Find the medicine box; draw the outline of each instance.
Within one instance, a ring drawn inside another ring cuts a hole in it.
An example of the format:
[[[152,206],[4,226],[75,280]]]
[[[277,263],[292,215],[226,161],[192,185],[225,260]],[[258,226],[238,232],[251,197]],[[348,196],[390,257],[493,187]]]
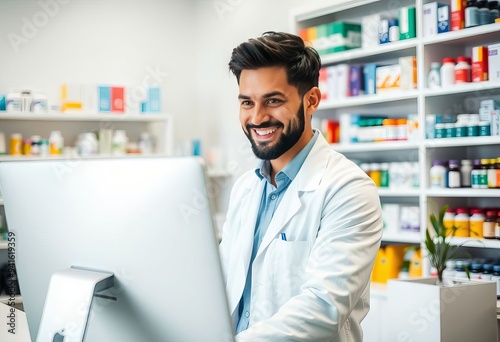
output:
[[[347,50],[361,47],[361,26],[360,24],[344,22],[335,22],[327,24],[328,45],[327,43],[327,53],[333,53]]]
[[[383,235],[391,235],[393,236],[397,234],[399,230],[400,206],[399,204],[385,203],[382,206],[383,230]]]
[[[99,86],[98,89],[98,108],[99,112],[110,112],[111,110],[111,87],[107,86]]]
[[[379,93],[389,91],[400,90],[401,66],[400,64],[393,65],[377,67],[376,72],[376,93]]]
[[[488,48],[488,67],[489,75],[488,73],[489,80],[493,82],[497,82],[500,81],[500,43],[496,43],[498,44],[489,45]]]
[[[159,87],[149,87],[147,93],[147,99],[141,103],[141,112],[146,113],[159,113],[161,110],[161,91]]]
[[[465,0],[451,0],[451,9],[450,7],[451,15],[451,20],[450,29],[451,31],[460,30],[465,28],[465,9],[467,6],[467,1]]]
[[[5,111],[6,109],[6,96],[4,94],[0,94],[0,111]]]
[[[485,99],[480,101],[480,108],[483,108],[490,111],[497,110],[495,109],[500,109],[500,100],[489,99]]]
[[[319,71],[319,74],[318,87],[321,93],[321,101],[326,102],[329,100],[328,91],[328,71],[326,67],[322,67]]]
[[[435,2],[423,4],[423,33],[424,37],[429,37],[441,33],[449,31],[449,8],[446,4]]]
[[[352,65],[350,66],[349,75],[349,92],[350,96],[358,96],[364,93],[364,86],[362,70],[362,66],[360,65]]]
[[[400,85],[400,90],[412,90],[417,88],[417,62],[415,56],[408,56],[404,57],[400,57],[398,61],[401,68]]]
[[[314,46],[318,53],[318,54],[323,55],[327,53],[328,45],[328,27],[325,23],[316,27],[316,38]]]
[[[378,34],[380,21],[384,18],[379,14],[373,14],[371,15],[363,16],[361,20],[361,39],[362,47],[365,48],[375,47],[379,45],[379,39]]]
[[[317,27],[315,26],[311,26],[313,27],[308,27],[306,30],[307,41],[315,48],[316,48],[317,42],[316,44],[317,36]]]
[[[500,109],[496,109],[491,112],[491,123],[490,127],[491,135],[494,136],[500,136]]]
[[[378,31],[379,39],[379,44],[384,44],[389,42],[389,20],[385,18],[384,18],[380,20],[380,22]]]
[[[472,52],[472,82],[480,82],[488,80],[488,47],[484,46],[480,46],[476,47],[473,47]]]
[[[402,231],[413,232],[420,232],[420,210],[418,206],[401,206],[400,211],[400,228]]]
[[[399,9],[399,16],[400,36],[400,40],[410,39],[416,37],[416,16],[415,7],[404,7]]]
[[[363,68],[364,83],[365,93],[367,95],[371,95],[376,93],[376,75],[377,65],[375,64],[365,64]]]
[[[334,98],[341,99],[350,96],[349,87],[349,80],[350,66],[347,64],[338,64],[334,69],[334,74],[332,79],[333,83],[334,91]]]
[[[82,110],[82,88],[78,85],[63,84],[61,88],[61,112],[65,112],[73,110]]]

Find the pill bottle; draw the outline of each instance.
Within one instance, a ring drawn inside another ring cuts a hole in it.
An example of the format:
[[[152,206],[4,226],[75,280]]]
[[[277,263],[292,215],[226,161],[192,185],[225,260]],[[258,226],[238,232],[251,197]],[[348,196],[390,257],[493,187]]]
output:
[[[456,260],[455,273],[455,278],[462,279],[467,279],[467,274],[464,267],[465,262],[458,260],[457,262]]]
[[[497,222],[497,212],[494,210],[490,210],[486,211],[486,216],[483,225],[483,237],[486,239],[491,239],[495,238],[495,233]]]
[[[496,180],[496,173],[497,169],[496,163],[496,159],[489,159],[489,162],[487,170],[487,180],[488,188],[495,188],[497,187]]]
[[[370,166],[371,171],[370,172],[370,177],[374,182],[377,187],[380,187],[381,185],[381,175],[380,164],[378,163],[371,163]]]
[[[498,265],[494,265],[493,268],[493,272],[490,280],[496,283],[496,289],[497,297],[500,296],[500,264]]]
[[[461,161],[461,165],[460,169],[461,177],[461,186],[464,187],[470,187],[471,185],[471,177],[472,165],[471,160],[465,159]]]
[[[389,163],[381,163],[380,166],[380,187],[384,188],[388,188],[389,186]]]
[[[470,58],[469,58],[465,56],[459,56],[457,59],[457,63],[454,67],[454,70],[455,84],[460,83],[466,83],[471,82],[471,71]]]
[[[49,154],[52,155],[61,155],[64,144],[64,140],[62,136],[60,131],[56,130],[51,132],[49,138]]]
[[[444,125],[445,133],[445,137],[448,138],[452,138],[456,137],[456,131],[455,124],[453,123],[445,123]]]
[[[498,211],[497,214],[497,223],[495,227],[495,237],[496,239],[500,239],[500,211]]]
[[[461,114],[457,115],[457,120],[455,124],[455,136],[458,137],[466,137],[467,135],[467,128],[469,119],[469,115],[467,114]]]
[[[19,133],[12,133],[10,137],[10,155],[21,155],[22,153],[22,135]]]
[[[470,235],[470,219],[467,208],[457,208],[456,210],[455,223],[455,227],[457,228],[455,232],[455,236],[458,237],[469,237]]]
[[[446,186],[446,177],[447,169],[445,166],[445,162],[440,160],[437,160],[433,161],[432,166],[430,169],[430,188],[445,188]]]
[[[398,19],[390,19],[389,22],[389,42],[398,41],[400,37],[400,32]]]
[[[491,134],[490,126],[490,122],[486,121],[479,121],[478,128],[479,132],[479,136],[490,136]]]
[[[446,136],[445,124],[443,123],[436,123],[434,126],[434,138],[445,138]]]
[[[480,188],[480,179],[482,175],[481,166],[481,160],[477,159],[475,159],[473,163],[473,167],[471,171],[471,187],[474,188]]]
[[[495,170],[496,168],[496,188],[500,188],[500,157],[496,159]]]
[[[481,263],[472,263],[470,269],[470,279],[473,280],[480,280],[482,279],[483,267]]]
[[[467,6],[465,9],[465,18],[464,23],[466,28],[477,26],[479,25],[479,14],[476,0],[468,0],[467,2]]]
[[[439,62],[432,62],[430,68],[427,79],[427,84],[428,88],[433,89],[439,88],[441,85],[441,78],[440,73],[441,63]]]
[[[488,187],[488,175],[489,159],[481,159],[480,169],[479,176],[479,188],[482,189],[487,189]]]
[[[478,24],[481,25],[486,25],[490,23],[490,11],[488,5],[488,0],[480,0],[477,2],[478,12]]]
[[[393,141],[397,139],[397,120],[395,119],[385,119],[382,121],[382,125],[384,130],[385,141]]]
[[[467,126],[467,136],[471,137],[475,137],[479,135],[479,123],[480,121],[479,114],[469,114],[469,118]]]
[[[446,266],[443,272],[443,277],[446,278],[453,278],[455,277],[456,261],[452,259],[447,261],[446,262]]]
[[[493,264],[489,263],[485,263],[481,266],[483,266],[483,273],[481,279],[484,281],[491,281],[491,279],[493,271]]]
[[[461,176],[459,168],[459,161],[457,160],[449,160],[448,164],[447,181],[447,187],[450,188],[460,188],[461,186]]]
[[[128,141],[128,139],[124,130],[115,130],[113,135],[112,142],[112,153],[115,155],[121,155],[126,154],[126,148]]]
[[[495,23],[495,19],[500,17],[500,15],[499,2],[496,0],[490,0],[488,1],[489,15],[490,15],[489,22],[491,23]]]
[[[396,130],[396,139],[399,140],[407,140],[408,135],[407,120],[406,118],[400,118],[395,121],[397,121]]]
[[[470,237],[475,238],[482,238],[483,236],[483,226],[485,218],[484,211],[479,208],[475,208],[471,210],[470,223]]]
[[[448,208],[445,213],[443,217],[443,224],[445,228],[447,237],[448,235],[452,234],[452,229],[455,223],[455,218],[456,214],[455,209],[451,208]]]
[[[454,70],[455,66],[455,60],[452,58],[443,58],[442,63],[442,65],[440,69],[440,76],[441,84],[442,88],[452,86],[455,82],[455,74]]]
[[[31,155],[31,140],[29,139],[23,139],[22,150],[22,154],[25,155]]]

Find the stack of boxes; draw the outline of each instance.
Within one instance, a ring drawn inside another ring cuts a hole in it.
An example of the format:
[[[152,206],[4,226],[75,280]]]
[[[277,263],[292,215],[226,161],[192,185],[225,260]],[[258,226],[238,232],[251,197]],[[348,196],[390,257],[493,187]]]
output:
[[[331,23],[301,29],[299,33],[302,39],[307,42],[310,42],[320,55],[324,55],[361,47],[361,24],[342,22],[333,22]]]

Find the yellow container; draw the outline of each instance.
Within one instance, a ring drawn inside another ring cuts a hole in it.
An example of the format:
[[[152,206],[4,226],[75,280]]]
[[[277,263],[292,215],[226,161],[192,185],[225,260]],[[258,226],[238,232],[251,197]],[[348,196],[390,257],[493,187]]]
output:
[[[10,139],[10,155],[21,155],[22,153],[22,135],[18,133],[12,133]]]
[[[457,210],[455,218],[455,226],[457,229],[455,233],[456,238],[457,237],[469,237],[470,235],[470,217],[469,217],[467,209],[463,208],[457,208]]]
[[[414,253],[411,259],[410,263],[409,272],[409,276],[412,277],[421,277],[422,275],[422,262],[421,249],[417,249]]]

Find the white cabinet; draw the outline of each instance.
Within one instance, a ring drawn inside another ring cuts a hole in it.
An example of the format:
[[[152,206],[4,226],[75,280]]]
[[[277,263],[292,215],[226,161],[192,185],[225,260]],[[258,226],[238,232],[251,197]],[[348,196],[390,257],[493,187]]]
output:
[[[472,47],[500,42],[500,24],[492,24],[450,32],[423,38],[422,33],[423,13],[422,6],[430,0],[405,0],[396,2],[387,0],[363,0],[342,2],[337,1],[330,5],[298,7],[290,12],[290,25],[293,32],[300,33],[301,29],[337,21],[361,23],[363,17],[369,15],[381,15],[387,17],[398,17],[399,8],[411,6],[416,8],[417,37],[366,48],[354,49],[321,56],[323,66],[375,63],[381,65],[396,64],[400,57],[416,56],[418,87],[414,90],[385,92],[380,94],[345,97],[321,103],[315,116],[324,119],[339,120],[344,113],[393,118],[416,114],[419,126],[418,136],[411,141],[339,144],[332,144],[332,148],[359,162],[418,162],[419,187],[410,189],[380,189],[379,193],[382,203],[393,203],[420,206],[420,235],[395,234],[383,237],[383,242],[421,243],[425,235],[429,214],[445,203],[455,207],[500,207],[500,189],[430,189],[428,175],[433,160],[500,158],[500,136],[430,139],[425,138],[426,120],[430,114],[447,114],[478,113],[480,100],[489,98],[500,99],[500,83],[486,82],[461,84],[435,90],[428,89],[426,85],[431,63],[435,61],[441,62],[443,57],[471,56]],[[500,241],[470,238],[471,254],[499,258],[500,254]],[[430,270],[428,263],[424,259],[424,275],[429,274]],[[374,30],[378,30],[378,25],[372,25]],[[457,239],[458,244],[467,239]]]

